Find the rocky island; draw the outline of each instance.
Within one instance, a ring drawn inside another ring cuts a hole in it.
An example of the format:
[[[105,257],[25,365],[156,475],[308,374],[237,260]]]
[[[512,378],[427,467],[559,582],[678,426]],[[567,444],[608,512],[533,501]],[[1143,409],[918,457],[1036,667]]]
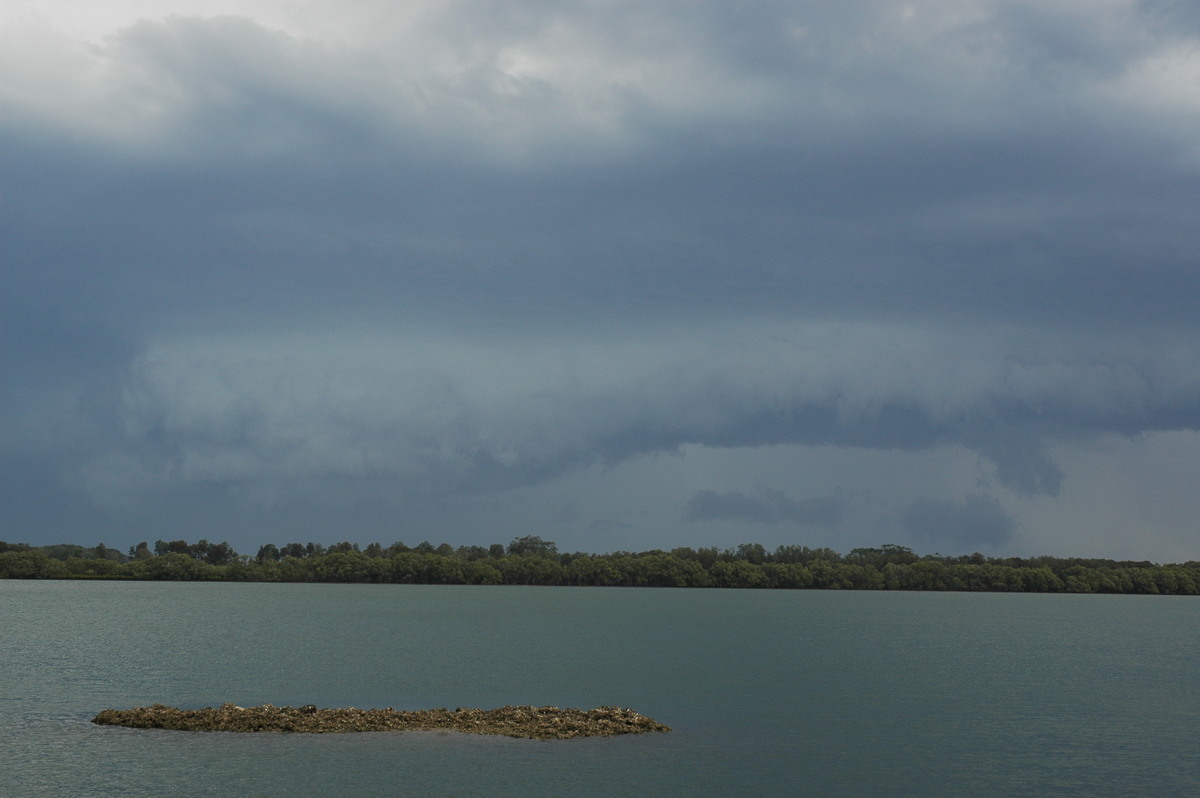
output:
[[[312,705],[297,707],[277,707],[270,704],[246,708],[227,703],[219,707],[185,710],[158,704],[124,710],[106,709],[93,718],[93,723],[128,727],[194,731],[331,733],[389,731],[451,731],[539,739],[558,739],[669,731],[669,727],[630,709],[605,707],[587,710],[552,707],[508,706],[489,710],[460,708],[407,711],[391,709],[319,708]]]

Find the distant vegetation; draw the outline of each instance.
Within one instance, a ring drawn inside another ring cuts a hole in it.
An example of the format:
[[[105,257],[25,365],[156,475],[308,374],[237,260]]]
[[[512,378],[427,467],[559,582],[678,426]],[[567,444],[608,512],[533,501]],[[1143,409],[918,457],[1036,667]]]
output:
[[[963,556],[917,555],[907,547],[889,544],[878,548],[857,548],[844,555],[827,548],[788,545],[770,551],[753,542],[730,548],[686,548],[601,554],[559,553],[553,542],[529,536],[488,547],[421,544],[411,548],[399,542],[387,547],[374,542],[362,549],[348,541],[327,547],[312,543],[262,546],[254,557],[237,554],[228,543],[156,541],[153,548],[143,541],[125,553],[101,544],[91,548],[66,544],[38,547],[0,542],[0,578],[25,579],[87,578],[153,580],[507,585],[753,588],[1161,594],[1200,595],[1200,562],[1161,565],[1143,561],[1044,557],[1028,558],[991,558],[977,553]]]

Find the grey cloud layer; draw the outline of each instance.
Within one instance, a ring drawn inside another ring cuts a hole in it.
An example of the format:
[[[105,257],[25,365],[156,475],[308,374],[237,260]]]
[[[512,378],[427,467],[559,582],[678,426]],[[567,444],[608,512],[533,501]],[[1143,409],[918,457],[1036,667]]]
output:
[[[339,295],[352,305],[380,292],[395,302],[414,291],[466,303],[499,291],[528,312],[530,295],[609,308],[641,301],[649,312],[705,310],[716,302],[758,313],[764,305],[809,313],[960,313],[1077,321],[1183,316],[1198,281],[1189,257],[1197,241],[1185,221],[1198,191],[1191,122],[1125,84],[1182,38],[1116,5],[1105,14],[1049,14],[1002,4],[991,14],[918,3],[911,19],[889,4],[863,4],[834,19],[801,4],[767,5],[739,25],[702,6],[677,21],[678,8],[654,6],[614,18],[659,33],[623,38],[609,14],[524,8],[522,15],[472,3],[406,23],[435,32],[413,69],[388,63],[381,49],[350,49],[301,40],[238,19],[143,21],[110,39],[95,70],[108,104],[55,108],[71,125],[100,131],[91,139],[44,137],[63,128],[61,115],[25,122],[10,133],[23,151],[8,179],[22,198],[5,230],[15,256],[68,270],[107,304],[131,294],[136,305],[230,302],[321,306]],[[486,65],[516,83],[476,87],[463,76]],[[547,66],[499,69],[503,59],[544,50]],[[475,21],[461,39],[445,33],[454,12]],[[562,30],[588,43],[571,57],[555,43]],[[665,68],[673,60],[705,64],[703,70]],[[21,95],[5,105],[36,117]],[[56,289],[31,275],[31,293]],[[613,119],[597,124],[593,105]],[[722,86],[744,101],[724,102]],[[529,150],[512,163],[512,146]]]
[[[698,492],[686,503],[685,512],[688,520],[697,521],[728,519],[770,524],[788,523],[803,525],[828,526],[836,524],[845,514],[847,501],[845,497],[837,494],[814,497],[797,500],[778,490],[768,490],[758,497],[736,492],[719,493],[707,490]]]
[[[906,507],[901,516],[901,523],[914,539],[928,541],[940,546],[953,546],[955,551],[981,547],[990,548],[1002,545],[1013,536],[1016,524],[998,502],[981,495],[970,495],[961,504],[924,498],[918,498]]]
[[[994,463],[997,480],[1018,492],[1055,494],[1062,476],[1042,452],[1043,442],[1087,435],[1195,427],[1200,418],[1200,351],[1165,359],[1152,349],[1120,362],[1095,360],[1096,341],[1068,348],[992,350],[994,340],[941,330],[921,336],[901,327],[776,326],[747,333],[743,324],[695,338],[692,332],[582,346],[531,341],[488,345],[373,335],[357,338],[206,338],[161,345],[147,352],[134,367],[115,412],[122,422],[112,449],[101,462],[105,489],[151,487],[160,481],[309,483],[322,478],[386,476],[420,490],[483,490],[535,482],[574,467],[696,444],[733,447],[793,443],[915,450],[953,443],[974,449]]]
[[[1200,196],[1199,16],[1182,3],[865,2],[729,4],[474,2],[427,4],[247,4],[245,16],[142,19],[85,43],[32,22],[0,34],[0,131],[6,154],[0,185],[0,351],[6,365],[0,409],[13,423],[2,462],[24,523],[50,505],[117,508],[169,491],[264,497],[361,487],[366,493],[467,494],[550,483],[571,470],[686,446],[749,447],[784,443],[914,451],[955,444],[977,452],[1012,497],[1056,496],[1070,477],[1044,453],[1048,442],[1200,427],[1200,344],[1193,304],[1200,291],[1194,209]],[[931,529],[961,525],[997,547],[1014,534],[989,498],[932,498],[909,513]],[[687,505],[693,517],[802,519],[806,501],[710,486]]]

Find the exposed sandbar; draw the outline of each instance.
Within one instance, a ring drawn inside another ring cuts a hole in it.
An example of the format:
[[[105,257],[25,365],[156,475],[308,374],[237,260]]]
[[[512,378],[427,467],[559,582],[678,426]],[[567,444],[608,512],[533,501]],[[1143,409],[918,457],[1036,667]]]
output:
[[[318,708],[311,705],[300,707],[277,707],[270,704],[245,708],[228,703],[216,708],[185,710],[157,704],[125,710],[106,709],[92,719],[95,724],[145,728],[195,731],[331,733],[390,731],[432,731],[439,730],[540,739],[556,739],[670,731],[669,727],[630,709],[604,707],[588,710],[551,707],[509,706],[488,710],[459,708],[406,711],[392,709]]]

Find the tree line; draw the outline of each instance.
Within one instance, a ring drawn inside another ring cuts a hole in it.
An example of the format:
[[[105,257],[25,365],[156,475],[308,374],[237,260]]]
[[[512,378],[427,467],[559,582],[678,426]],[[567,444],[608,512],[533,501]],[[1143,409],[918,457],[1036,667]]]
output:
[[[504,545],[454,547],[423,542],[411,548],[399,542],[386,547],[374,542],[362,549],[356,543],[263,545],[254,556],[238,554],[227,542],[145,541],[124,552],[99,544],[93,547],[65,544],[38,547],[0,542],[0,578],[23,579],[89,578],[151,580],[651,587],[681,587],[1093,593],[1200,595],[1200,561],[1162,565],[1144,561],[1049,557],[995,558],[976,553],[962,556],[918,555],[906,546],[887,544],[877,548],[856,548],[843,555],[831,549],[786,544],[771,551],[754,542],[731,548],[687,548],[599,554],[559,552],[554,542],[527,535]]]

